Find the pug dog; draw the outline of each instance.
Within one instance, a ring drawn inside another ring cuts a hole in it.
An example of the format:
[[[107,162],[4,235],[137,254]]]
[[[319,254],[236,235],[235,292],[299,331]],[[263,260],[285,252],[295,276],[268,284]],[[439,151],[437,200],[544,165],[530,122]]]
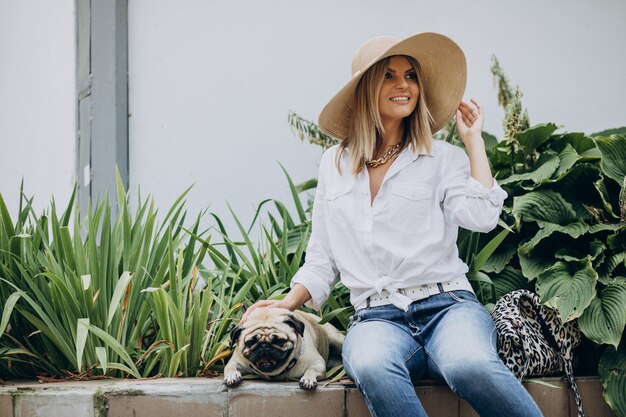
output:
[[[340,354],[345,336],[329,323],[319,325],[320,317],[300,311],[291,311],[286,309],[269,307],[253,310],[244,323],[238,325],[231,332],[231,346],[234,351],[224,370],[224,382],[229,387],[233,387],[241,383],[243,374],[255,374],[267,380],[290,379],[298,379],[301,389],[310,390],[316,389],[318,380],[325,378],[327,369],[340,362]],[[337,360],[329,362],[329,353]]]

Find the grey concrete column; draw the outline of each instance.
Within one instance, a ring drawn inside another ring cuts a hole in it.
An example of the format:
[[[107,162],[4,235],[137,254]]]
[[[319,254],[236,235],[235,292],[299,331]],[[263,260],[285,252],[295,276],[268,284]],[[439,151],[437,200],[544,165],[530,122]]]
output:
[[[118,168],[126,187],[128,187],[128,34],[127,19],[127,0],[76,0],[77,72],[77,171],[80,208],[84,214],[90,201],[94,206],[107,195],[112,202],[115,198],[115,169]]]

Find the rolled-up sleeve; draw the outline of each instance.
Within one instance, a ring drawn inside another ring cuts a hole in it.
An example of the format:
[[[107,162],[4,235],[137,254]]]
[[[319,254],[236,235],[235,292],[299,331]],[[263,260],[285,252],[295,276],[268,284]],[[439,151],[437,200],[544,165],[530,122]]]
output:
[[[444,179],[442,183],[444,200],[444,209],[455,224],[469,230],[486,233],[492,230],[496,227],[507,194],[497,183],[494,178],[492,188],[487,188],[470,176],[470,165],[468,155],[460,148],[453,148],[449,154],[444,172]]]
[[[295,274],[291,282],[291,286],[298,283],[304,286],[311,293],[311,298],[305,305],[318,311],[329,296],[331,288],[337,276],[338,272],[330,247],[325,215],[326,211],[324,170],[328,165],[330,156],[327,150],[320,163],[320,168],[312,213],[312,232],[307,246],[304,264]]]

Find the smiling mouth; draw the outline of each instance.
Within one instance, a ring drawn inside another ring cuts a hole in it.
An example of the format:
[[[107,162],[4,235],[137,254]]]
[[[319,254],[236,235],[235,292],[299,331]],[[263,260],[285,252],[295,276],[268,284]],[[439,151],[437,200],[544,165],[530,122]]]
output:
[[[410,101],[410,98],[408,97],[393,97],[389,99],[389,100],[393,102],[406,102]]]

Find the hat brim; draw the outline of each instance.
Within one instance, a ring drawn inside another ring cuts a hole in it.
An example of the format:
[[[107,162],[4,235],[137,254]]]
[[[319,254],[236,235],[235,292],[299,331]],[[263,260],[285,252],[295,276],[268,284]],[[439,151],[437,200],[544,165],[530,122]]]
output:
[[[415,58],[420,66],[420,75],[423,85],[423,93],[426,99],[426,104],[434,120],[431,124],[432,133],[439,131],[455,113],[462,99],[466,87],[467,69],[464,53],[456,43],[444,35],[433,33],[421,33],[400,41],[376,57],[364,68],[355,74],[352,78],[326,105],[319,116],[318,123],[321,130],[333,137],[342,140],[347,138],[352,117],[356,88],[363,74],[378,61],[394,55],[405,55]]]

